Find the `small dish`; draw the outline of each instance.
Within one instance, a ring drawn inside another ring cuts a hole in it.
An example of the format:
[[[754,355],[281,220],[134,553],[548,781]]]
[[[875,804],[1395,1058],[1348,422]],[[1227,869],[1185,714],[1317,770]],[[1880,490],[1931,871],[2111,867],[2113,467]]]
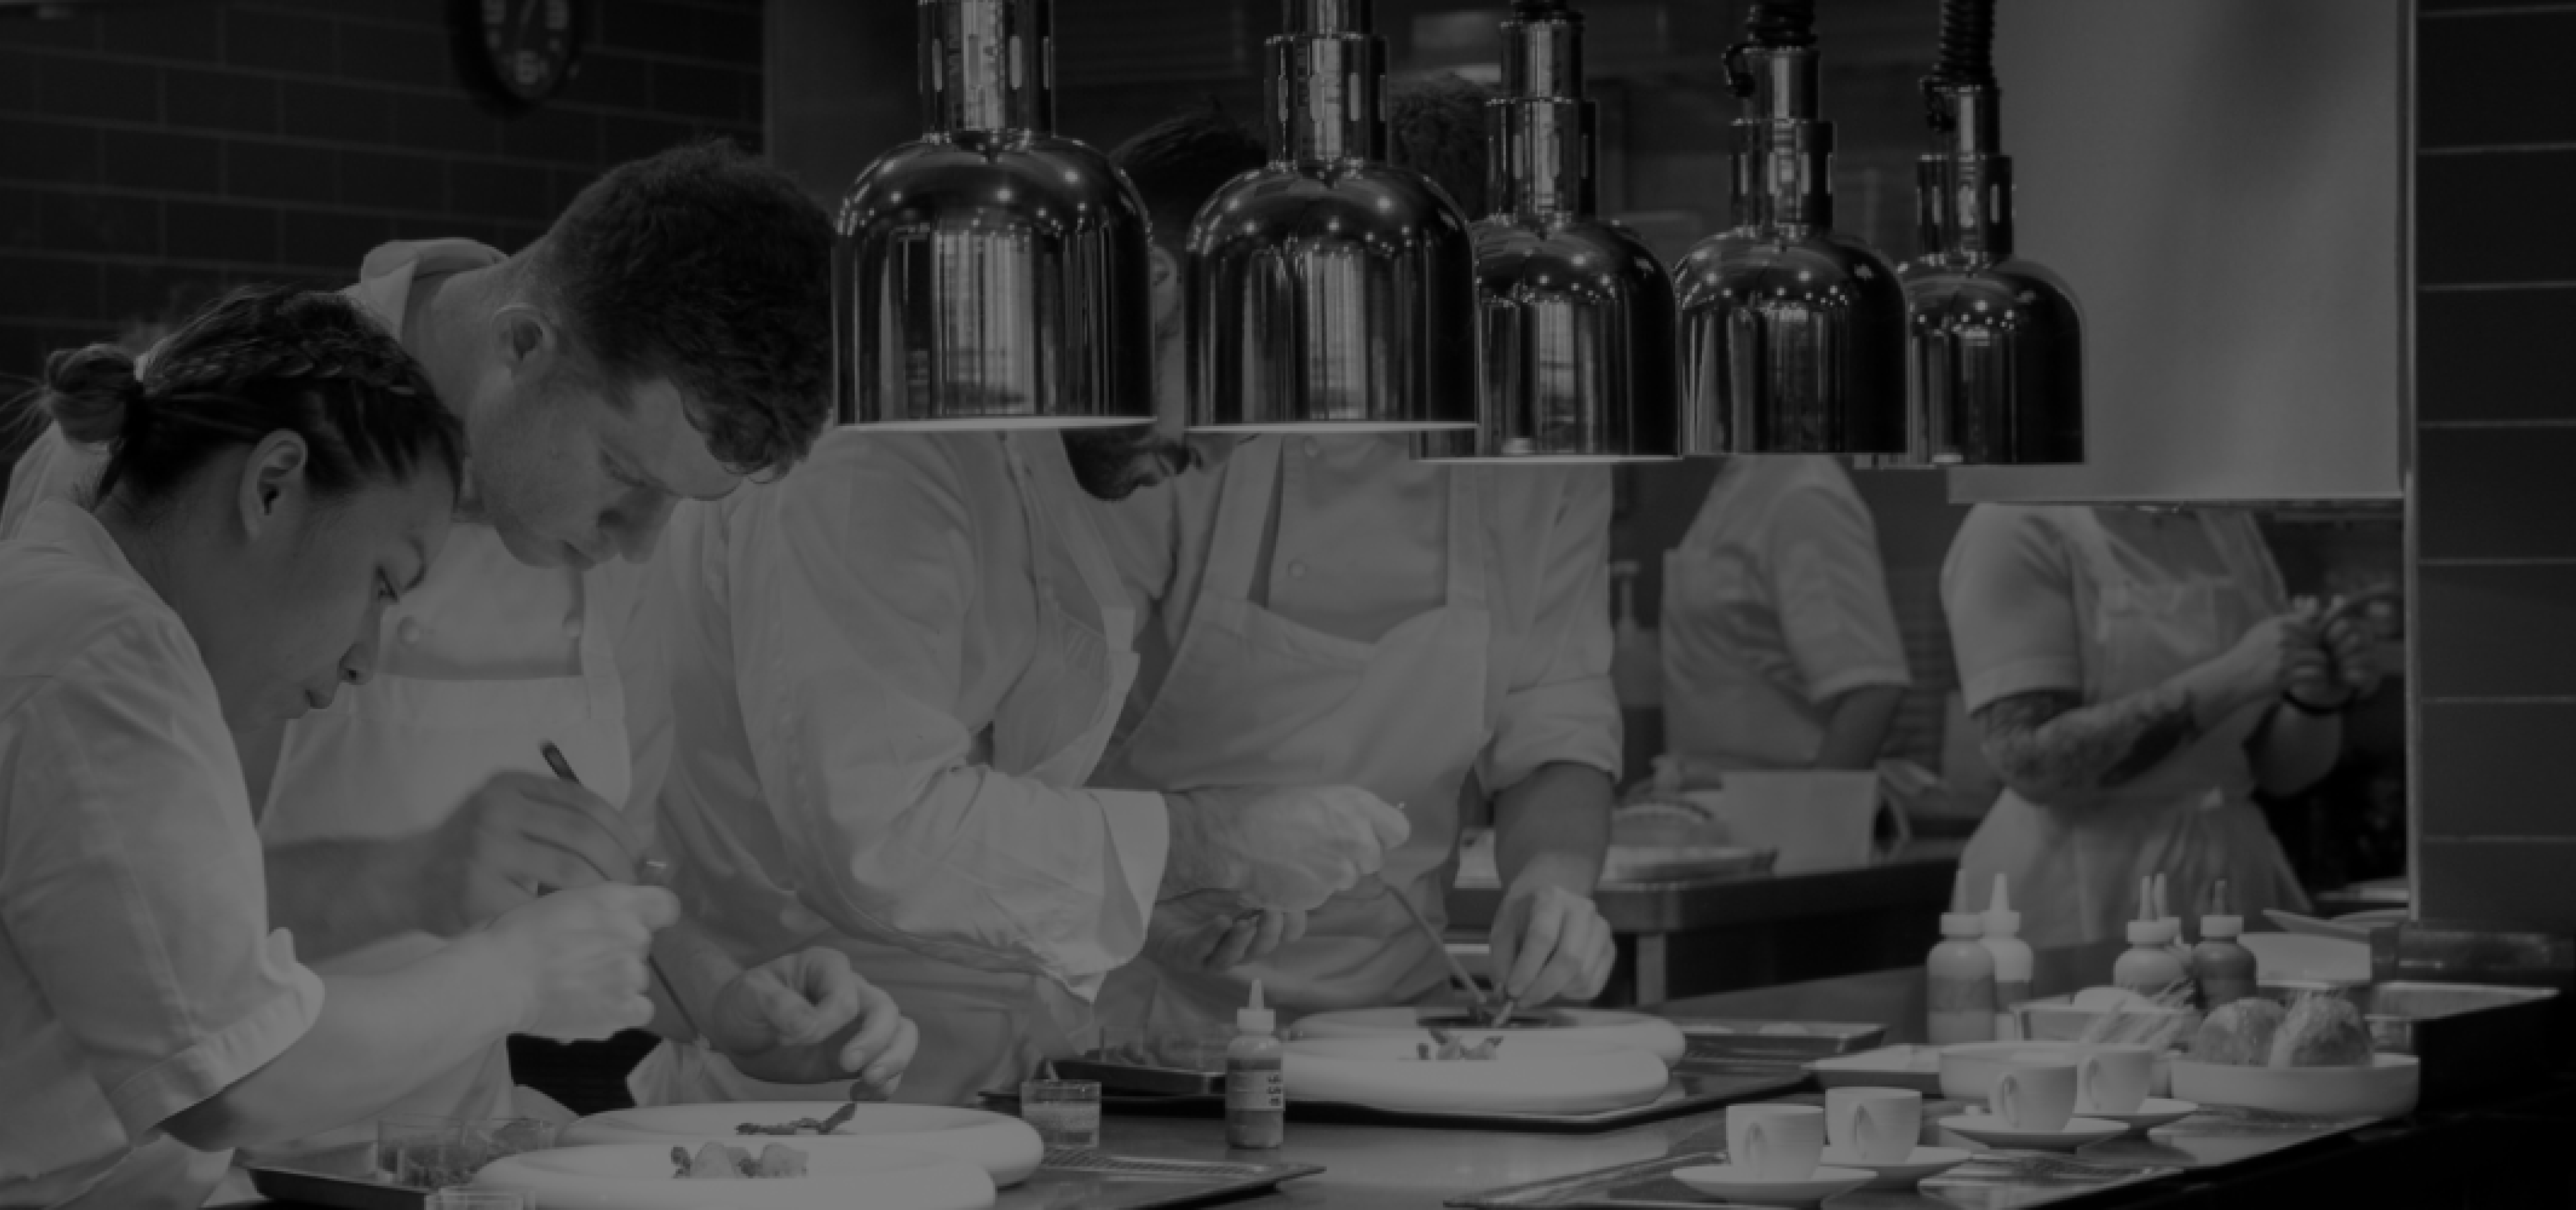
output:
[[[1918,1146],[1902,1161],[1891,1164],[1877,1164],[1866,1162],[1848,1148],[1827,1147],[1822,1154],[1822,1163],[1838,1168],[1869,1170],[1876,1174],[1866,1187],[1874,1189],[1896,1189],[1911,1188],[1923,1180],[1961,1165],[1973,1158],[1972,1152],[1950,1148]]]
[[[2141,1132],[2177,1121],[2199,1111],[2201,1106],[2189,1101],[2149,1097],[2136,1110],[2125,1113],[2116,1113],[2092,1108],[2080,1100],[2074,1113],[2078,1117],[2121,1123],[2134,1132]]]
[[[2050,1132],[2026,1131],[2011,1126],[1992,1114],[1974,1112],[1940,1119],[1939,1126],[1974,1142],[1994,1148],[2053,1151],[2074,1151],[2084,1146],[2118,1137],[2128,1132],[2131,1127],[2116,1121],[2082,1117],[2072,1118],[2061,1130]]]
[[[1865,1169],[1820,1166],[1807,1178],[1789,1181],[1764,1181],[1730,1164],[1691,1166],[1672,1171],[1671,1177],[1695,1190],[1727,1202],[1766,1206],[1810,1206],[1870,1184],[1878,1175]]]

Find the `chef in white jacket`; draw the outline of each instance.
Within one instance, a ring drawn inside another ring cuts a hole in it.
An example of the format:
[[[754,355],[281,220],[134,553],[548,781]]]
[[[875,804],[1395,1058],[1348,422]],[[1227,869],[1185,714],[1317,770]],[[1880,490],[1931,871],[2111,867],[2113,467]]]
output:
[[[1660,619],[1668,761],[1662,790],[1707,788],[1729,770],[1867,770],[1874,767],[1910,675],[1889,598],[1871,514],[1842,467],[1829,457],[1781,455],[1725,458],[1698,515],[1681,543],[1666,555]]]
[[[677,745],[661,808],[684,907],[742,963],[811,944],[844,952],[920,1026],[922,1047],[898,1094],[907,1101],[962,1104],[1077,1049],[1102,978],[1147,946],[1150,931],[1236,938],[1223,961],[1276,943],[1296,912],[1365,877],[1405,832],[1403,817],[1358,790],[1212,791],[1190,796],[1085,788],[1136,667],[1130,641],[1154,588],[1098,529],[1104,501],[1131,485],[1119,436],[1042,433],[887,434],[847,428],[827,435],[797,475],[676,516],[657,587],[671,622]],[[813,1098],[817,1091],[753,1078],[700,1046],[664,1045],[629,1080],[640,1103]],[[1201,900],[1195,914],[1157,904]]]
[[[1608,676],[1611,640],[1607,601],[1609,475],[1598,468],[1450,468],[1411,460],[1406,438],[1265,436],[1241,442],[1217,469],[1176,479],[1170,492],[1121,507],[1117,524],[1172,559],[1172,593],[1144,642],[1144,672],[1098,783],[1182,790],[1201,785],[1355,783],[1405,807],[1413,831],[1377,878],[1314,911],[1302,940],[1225,970],[1187,970],[1149,957],[1112,975],[1102,1003],[1107,1022],[1186,1026],[1229,1022],[1255,979],[1287,1013],[1417,1001],[1438,991],[1446,966],[1394,897],[1400,894],[1437,925],[1455,872],[1461,803],[1472,794],[1492,800],[1504,897],[1493,932],[1496,983],[1525,1004],[1596,995],[1611,969],[1611,937],[1589,897],[1605,850],[1620,749],[1619,714]],[[1481,92],[1457,81],[1397,94],[1390,110],[1401,152],[1461,197],[1482,196]],[[1226,154],[1218,116],[1198,114],[1138,136],[1115,155],[1157,210],[1195,210],[1187,164]],[[1180,236],[1158,221],[1159,255],[1176,258]],[[1158,304],[1168,316],[1181,306],[1167,273]],[[1259,153],[1237,132],[1235,156]]]
[[[636,859],[651,842],[650,812],[615,808],[649,799],[663,756],[659,648],[639,616],[641,567],[676,496],[721,497],[755,468],[788,464],[824,423],[823,368],[823,338],[828,222],[786,176],[719,146],[701,144],[615,168],[576,199],[543,240],[514,256],[462,240],[387,245],[370,254],[350,295],[398,336],[464,423],[471,453],[459,524],[419,588],[384,617],[377,675],[301,720],[236,736],[267,855],[271,914],[323,973],[376,973],[405,965],[545,889],[637,880]],[[734,970],[692,933],[675,928],[663,940],[662,972],[691,986],[660,989],[663,1032],[687,1033],[668,997],[731,1045],[803,1071],[817,1058],[804,1044],[829,1041],[862,1063],[898,1059],[900,1019],[880,996],[860,1036],[830,1038],[811,1010],[860,984],[838,957],[786,956],[765,972]],[[505,1050],[496,1044],[405,1100],[396,1111],[470,1117],[561,1111],[512,1083]],[[0,521],[4,537],[43,499],[73,499],[97,473],[98,457],[49,432],[19,462]],[[539,754],[554,742],[589,788],[560,783]],[[318,1148],[370,1137],[364,1123],[305,1143]]]

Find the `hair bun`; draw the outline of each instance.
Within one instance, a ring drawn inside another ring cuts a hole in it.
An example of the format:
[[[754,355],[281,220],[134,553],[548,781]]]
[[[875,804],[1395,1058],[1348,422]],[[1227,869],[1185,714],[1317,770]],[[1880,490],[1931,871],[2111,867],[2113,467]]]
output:
[[[143,394],[132,355],[112,344],[93,344],[82,348],[58,350],[47,357],[38,406],[59,426],[67,439],[78,444],[95,445],[112,442],[125,434]]]

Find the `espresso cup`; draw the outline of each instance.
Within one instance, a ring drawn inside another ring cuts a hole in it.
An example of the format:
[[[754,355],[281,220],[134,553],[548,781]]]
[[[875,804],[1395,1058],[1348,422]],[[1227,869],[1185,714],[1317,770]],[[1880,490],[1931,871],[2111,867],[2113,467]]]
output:
[[[1813,1175],[1820,1162],[1826,1134],[1824,1109],[1811,1105],[1755,1104],[1730,1106],[1726,1113],[1726,1135],[1731,1166],[1763,1182],[1801,1181]]]
[[[2157,1051],[2147,1046],[2120,1044],[2089,1048],[2079,1062],[2079,1104],[2090,1111],[2124,1114],[2137,1112],[2149,1095]]]
[[[1834,1088],[1826,1092],[1827,1127],[1830,1144],[1870,1164],[1899,1164],[1909,1158],[1921,1135],[1922,1094],[1913,1090],[1885,1088]]]
[[[2079,1083],[2078,1064],[2067,1059],[2015,1061],[2004,1066],[1990,1093],[1989,1106],[1992,1113],[2016,1131],[2053,1132],[2063,1130],[2073,1114]]]

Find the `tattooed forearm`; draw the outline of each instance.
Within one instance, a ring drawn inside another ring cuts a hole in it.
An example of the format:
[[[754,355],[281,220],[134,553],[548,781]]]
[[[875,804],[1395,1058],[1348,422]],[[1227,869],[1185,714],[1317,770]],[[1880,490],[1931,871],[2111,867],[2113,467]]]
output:
[[[2068,792],[2117,787],[2140,777],[2201,735],[2188,692],[2169,684],[2095,706],[2082,707],[2076,694],[2050,691],[2019,695],[1992,703],[1975,715],[1983,732],[1982,749],[1988,760],[2013,788],[2038,802]]]

